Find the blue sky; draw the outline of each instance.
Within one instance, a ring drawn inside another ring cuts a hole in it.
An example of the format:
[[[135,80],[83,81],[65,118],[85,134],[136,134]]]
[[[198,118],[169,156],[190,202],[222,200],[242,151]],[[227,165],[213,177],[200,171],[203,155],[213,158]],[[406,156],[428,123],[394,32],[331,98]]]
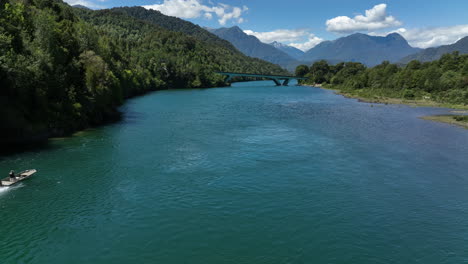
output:
[[[65,0],[71,4],[80,4],[94,8],[107,8],[119,6],[143,6],[150,9],[156,9],[168,15],[179,17],[200,25],[213,28],[239,26],[247,33],[256,36],[265,43],[277,41],[306,50],[325,40],[331,40],[357,32],[375,35],[385,35],[392,32],[397,32],[404,36],[412,46],[424,48],[454,43],[461,38],[468,35],[468,0],[383,0],[283,0],[279,1],[271,0],[137,0],[133,1],[111,0]]]

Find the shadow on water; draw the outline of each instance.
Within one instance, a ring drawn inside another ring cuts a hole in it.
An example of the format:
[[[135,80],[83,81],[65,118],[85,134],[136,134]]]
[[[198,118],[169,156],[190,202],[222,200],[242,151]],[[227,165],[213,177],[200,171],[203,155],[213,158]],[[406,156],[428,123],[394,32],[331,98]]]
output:
[[[113,115],[110,116],[100,124],[94,124],[86,128],[54,137],[40,137],[40,139],[36,140],[27,141],[18,143],[13,143],[4,145],[0,145],[0,161],[9,156],[31,152],[35,152],[49,150],[53,150],[58,148],[56,145],[50,144],[52,140],[59,138],[70,138],[79,133],[92,129],[96,128],[110,125],[118,123],[124,121],[124,115],[120,110]]]
[[[123,114],[123,118],[121,119],[119,123],[126,124],[134,124],[138,123],[143,120],[145,120],[148,116],[148,114],[141,112],[134,111],[128,110]]]
[[[52,150],[58,147],[51,145],[48,139],[43,141],[16,145],[9,145],[1,148],[0,151],[0,161],[8,157],[9,156],[31,152],[36,152],[46,150]]]
[[[51,140],[55,139],[55,137],[48,137],[47,136],[38,140],[19,143],[13,143],[5,145],[0,145],[0,161],[9,156],[31,152],[36,152],[40,151],[53,150],[59,148],[56,144],[51,144]],[[147,118],[148,114],[143,112],[129,111],[124,104],[115,115],[111,115],[103,123],[92,125],[88,128],[60,136],[58,138],[71,138],[76,134],[87,130],[121,123],[122,124],[135,124]],[[197,90],[202,91],[212,89],[210,88],[199,88],[197,89],[175,89],[165,90],[172,92],[178,91],[185,92],[188,90]],[[132,96],[128,101],[130,102],[135,99],[157,92],[162,92],[160,91],[154,91],[146,93]],[[249,86],[249,82],[237,82],[232,85],[234,87],[240,87]],[[259,86],[272,86],[272,81],[261,81]],[[230,86],[220,87],[221,88],[230,88]]]

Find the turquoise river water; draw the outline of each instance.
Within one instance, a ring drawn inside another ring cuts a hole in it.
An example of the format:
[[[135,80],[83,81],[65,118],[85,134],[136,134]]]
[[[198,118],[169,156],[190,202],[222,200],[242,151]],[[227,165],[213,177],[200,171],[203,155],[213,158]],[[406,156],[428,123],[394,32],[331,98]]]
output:
[[[46,149],[0,157],[0,171],[4,177],[11,169],[37,168],[38,172],[34,177],[13,188],[0,187],[0,264],[34,263],[198,263],[202,264],[215,263],[347,263],[365,264],[390,263],[468,263],[468,131],[459,127],[418,119],[425,115],[448,113],[447,109],[415,108],[399,105],[374,105],[344,98],[329,91],[308,87],[274,87],[272,82],[238,83],[228,88],[161,91],[130,100],[122,109],[124,118],[122,122],[83,132],[69,138],[52,140]]]

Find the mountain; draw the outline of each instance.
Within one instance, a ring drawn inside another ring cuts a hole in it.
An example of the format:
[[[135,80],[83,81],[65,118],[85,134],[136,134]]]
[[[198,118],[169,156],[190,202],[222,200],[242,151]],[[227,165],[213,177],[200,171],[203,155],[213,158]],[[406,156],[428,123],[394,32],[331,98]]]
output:
[[[360,62],[369,66],[374,66],[380,64],[382,61],[387,60],[391,62],[396,62],[404,57],[417,52],[421,49],[411,47],[405,39],[400,35],[396,33],[389,34],[385,37],[375,36],[370,36],[365,34],[357,33],[331,41],[326,41],[319,44],[305,53],[302,60],[309,61],[315,61],[323,59],[330,61],[347,61]]]
[[[284,52],[293,58],[297,60],[301,60],[303,56],[306,53],[301,50],[291,46],[283,44],[276,41],[273,42],[269,44],[272,45],[272,46]]]
[[[230,42],[219,37],[205,29],[199,26],[192,23],[179,18],[165,15],[160,12],[156,10],[149,10],[142,7],[134,6],[136,7],[121,7],[109,9],[113,12],[119,12],[137,19],[145,21],[171,31],[180,32],[194,37],[198,39],[209,43],[223,46],[231,50],[236,50],[234,46]]]
[[[162,36],[157,46],[151,47],[145,47],[160,55],[161,51],[167,58],[172,53],[176,52],[178,54],[173,57],[177,64],[182,63],[186,64],[175,72],[182,73],[185,66],[191,69],[185,73],[193,78],[197,75],[207,74],[211,75],[216,71],[262,72],[264,74],[283,74],[288,73],[277,65],[258,59],[249,57],[237,50],[230,42],[226,41],[198,26],[190,22],[174,17],[164,15],[158,11],[154,10],[150,10],[140,7],[124,7],[110,9],[98,10],[93,12],[75,8],[75,12],[85,21],[93,25],[100,30],[108,32],[118,39],[123,38],[128,38],[133,40],[139,45],[149,46],[139,42],[144,40],[143,35],[147,39],[151,35],[152,31],[161,32]],[[194,61],[188,61],[183,57],[191,56]],[[177,39],[185,39],[181,43]],[[171,37],[163,36],[170,33]],[[189,71],[198,72],[194,75]]]
[[[284,52],[278,49],[271,45],[262,42],[254,36],[249,35],[244,33],[239,27],[235,26],[230,28],[208,29],[213,33],[221,38],[226,40],[233,44],[236,48],[246,55],[252,57],[259,58],[285,67],[291,63],[291,61],[295,61],[295,59]]]
[[[72,7],[77,8],[85,9],[89,10],[91,9],[83,5],[77,4],[76,5],[72,5]]]
[[[461,39],[455,43],[450,45],[446,45],[434,48],[428,48],[421,51],[415,54],[413,54],[403,58],[400,62],[406,64],[413,60],[418,60],[422,62],[426,62],[431,61],[438,60],[443,54],[450,53],[457,51],[461,54],[468,54],[468,36]]]

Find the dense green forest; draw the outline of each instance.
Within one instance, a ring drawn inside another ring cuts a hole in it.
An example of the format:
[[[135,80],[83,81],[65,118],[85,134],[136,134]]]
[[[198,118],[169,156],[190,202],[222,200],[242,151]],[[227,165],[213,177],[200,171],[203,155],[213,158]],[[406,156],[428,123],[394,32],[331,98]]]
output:
[[[310,78],[306,83],[311,84],[322,84],[326,87],[333,88],[352,95],[367,98],[379,98],[384,97],[410,99],[424,99],[441,103],[461,105],[468,105],[468,55],[460,55],[457,51],[443,55],[439,60],[435,61],[422,63],[415,60],[402,67],[385,61],[383,63],[372,68],[366,68],[363,64],[353,62],[341,63],[334,65],[330,65],[325,61],[321,61],[315,62],[310,68],[306,65],[301,65],[296,68],[296,74],[302,76],[306,76]]]
[[[223,77],[213,73],[219,71],[262,72],[266,74],[285,74],[284,70],[276,65],[245,56],[213,35],[204,40],[179,32],[174,32],[114,10],[93,11],[71,7],[59,0],[0,0],[0,120],[1,126],[0,145],[11,144],[65,134],[118,117],[117,107],[122,104],[125,98],[142,93],[161,89],[224,86]]]
[[[113,12],[120,12],[132,17],[138,19],[142,20],[161,27],[171,31],[180,32],[194,37],[205,42],[218,45],[223,46],[233,51],[238,51],[230,42],[220,38],[199,26],[192,23],[179,18],[164,15],[158,11],[154,10],[149,10],[142,7],[134,6],[136,7],[121,7],[109,9]]]

